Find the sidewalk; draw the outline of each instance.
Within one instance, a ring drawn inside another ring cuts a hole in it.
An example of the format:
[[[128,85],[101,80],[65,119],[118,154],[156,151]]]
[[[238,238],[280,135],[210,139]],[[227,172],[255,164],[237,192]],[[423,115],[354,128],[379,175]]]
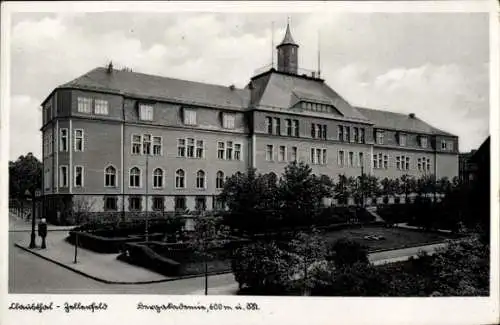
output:
[[[22,240],[16,243],[15,246],[32,253],[40,257],[85,276],[101,282],[121,284],[135,284],[159,282],[173,280],[176,278],[169,278],[141,267],[135,266],[117,259],[118,254],[103,254],[97,253],[78,247],[77,254],[77,263],[74,264],[75,246],[68,243],[65,239],[68,235],[68,231],[49,231],[47,238],[47,249],[42,249],[38,248],[32,249],[28,248],[30,239],[28,235]],[[41,239],[37,236],[37,246],[41,245]]]
[[[15,231],[13,232],[20,231],[22,232],[27,231],[31,231],[32,227],[31,220],[27,220],[17,216],[17,215],[10,213],[9,214],[9,231]],[[48,227],[47,227],[49,231],[62,231],[66,232],[74,228],[74,226],[60,226],[48,224]],[[37,231],[37,227],[40,220],[38,220],[40,219],[36,220],[36,229]]]
[[[397,226],[395,227],[408,229],[415,230],[419,230],[423,229],[421,227],[413,226],[408,225],[408,223],[398,223],[394,225]],[[439,232],[447,234],[451,234],[452,232],[451,230],[441,229],[436,229],[437,232]]]

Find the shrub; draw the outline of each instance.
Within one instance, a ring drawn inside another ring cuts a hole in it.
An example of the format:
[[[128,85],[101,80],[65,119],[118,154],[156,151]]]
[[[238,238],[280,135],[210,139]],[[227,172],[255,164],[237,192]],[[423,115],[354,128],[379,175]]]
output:
[[[353,240],[346,238],[341,238],[333,243],[329,248],[329,253],[328,251],[329,259],[333,260],[336,266],[336,267],[340,268],[352,265],[356,263],[361,263],[368,264],[368,258],[367,247]]]

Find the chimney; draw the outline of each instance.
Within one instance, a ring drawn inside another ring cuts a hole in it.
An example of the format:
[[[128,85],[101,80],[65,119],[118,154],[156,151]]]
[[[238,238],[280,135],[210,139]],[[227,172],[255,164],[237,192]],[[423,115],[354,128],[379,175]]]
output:
[[[316,76],[316,75],[315,71],[312,71],[312,78],[315,78]]]
[[[110,74],[113,72],[113,66],[112,61],[110,61],[107,67],[107,73]]]
[[[233,84],[229,86],[230,91],[231,90],[234,90],[235,89],[235,85]]]
[[[415,118],[415,114],[414,113],[410,113],[409,116],[410,118],[414,119]]]
[[[252,81],[250,81],[248,85],[249,90],[250,89],[254,89],[254,85]]]

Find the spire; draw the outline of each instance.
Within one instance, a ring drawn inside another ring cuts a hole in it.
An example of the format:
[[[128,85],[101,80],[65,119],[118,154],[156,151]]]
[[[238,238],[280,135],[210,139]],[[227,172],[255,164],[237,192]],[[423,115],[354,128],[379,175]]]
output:
[[[298,44],[296,44],[292,37],[290,29],[290,23],[288,20],[287,25],[286,32],[283,41],[277,46],[280,47],[284,45],[294,45],[298,47]]]

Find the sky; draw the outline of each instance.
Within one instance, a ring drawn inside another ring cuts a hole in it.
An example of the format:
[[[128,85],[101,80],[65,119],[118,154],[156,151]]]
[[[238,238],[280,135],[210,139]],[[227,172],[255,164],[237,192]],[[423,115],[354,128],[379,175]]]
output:
[[[41,158],[41,104],[54,88],[75,78],[98,66],[104,66],[111,60],[116,68],[127,67],[139,72],[203,82],[244,87],[257,69],[271,63],[272,45],[281,41],[289,15],[293,38],[299,45],[299,68],[317,69],[318,47],[321,54],[321,74],[326,83],[353,105],[405,113],[411,113],[436,127],[459,136],[460,152],[478,148],[489,134],[489,30],[488,15],[483,13],[289,13],[284,12],[260,13],[139,13],[113,12],[91,13],[47,13],[15,13],[11,16],[10,43],[11,62],[10,67],[11,96],[9,160],[30,152]]]

